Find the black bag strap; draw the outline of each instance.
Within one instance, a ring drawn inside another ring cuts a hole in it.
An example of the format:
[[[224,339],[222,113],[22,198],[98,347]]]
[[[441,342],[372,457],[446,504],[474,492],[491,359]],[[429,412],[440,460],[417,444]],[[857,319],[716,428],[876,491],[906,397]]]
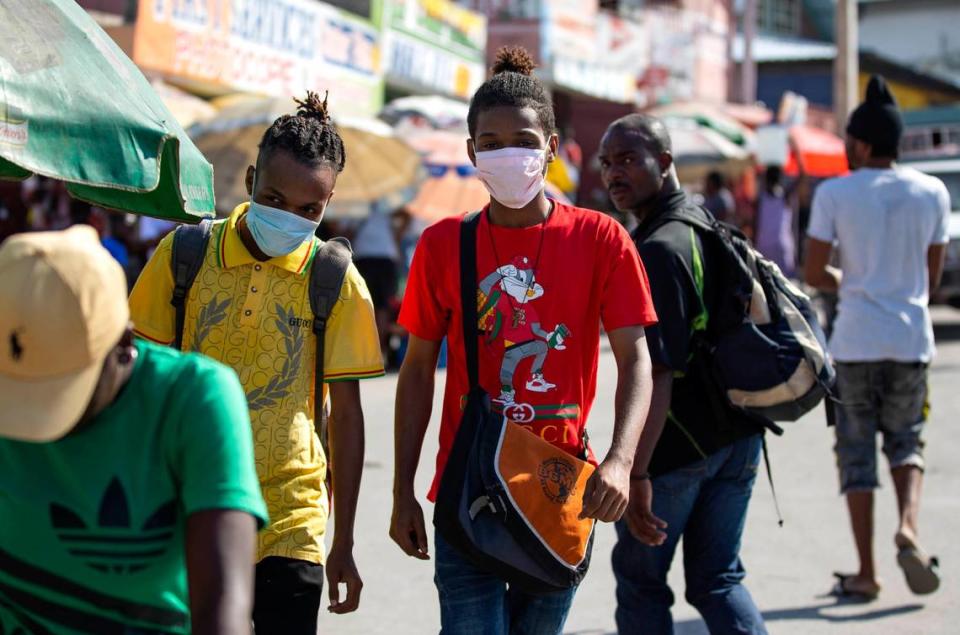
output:
[[[639,228],[638,240],[641,242],[649,237],[660,228],[670,222],[678,221],[703,231],[714,231],[715,229],[711,222],[686,212],[681,208],[663,212],[653,219],[650,224]]]
[[[183,344],[187,295],[203,263],[212,230],[212,221],[204,220],[196,225],[180,225],[175,229],[172,245],[171,262],[174,284],[171,301],[176,313],[174,348],[181,351]]]
[[[318,428],[321,444],[329,459],[327,425],[327,415],[323,399],[325,336],[327,321],[339,297],[345,276],[352,259],[352,249],[348,240],[344,238],[334,238],[321,244],[316,253],[311,267],[308,291],[311,308],[314,315],[312,328],[316,341],[315,384],[315,399],[314,408],[315,424]]]
[[[477,233],[481,212],[474,212],[463,217],[460,227],[460,292],[466,360],[470,389],[472,390],[479,386],[479,357],[478,334],[477,278],[476,256]]]
[[[784,524],[784,519],[781,512],[775,487],[767,443],[765,434],[762,438],[762,453],[769,484],[771,488],[771,491],[776,513],[778,518],[778,525],[782,528]]]

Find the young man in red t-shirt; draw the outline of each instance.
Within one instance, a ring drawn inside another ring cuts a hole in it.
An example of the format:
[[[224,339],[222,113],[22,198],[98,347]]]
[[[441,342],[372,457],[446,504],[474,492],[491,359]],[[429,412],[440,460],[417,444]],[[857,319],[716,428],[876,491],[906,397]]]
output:
[[[595,395],[601,324],[606,330],[619,368],[613,439],[609,452],[585,488],[583,515],[607,522],[618,520],[626,509],[632,463],[651,397],[650,363],[643,329],[656,321],[645,271],[626,231],[607,215],[550,202],[544,195],[544,168],[556,155],[558,144],[550,95],[532,73],[533,63],[522,48],[500,52],[492,78],[478,90],[470,106],[468,151],[492,197],[483,213],[477,230],[480,382],[509,419],[575,456],[586,448],[585,424]],[[461,402],[468,390],[460,305],[459,260],[460,216],[439,222],[424,233],[416,251],[399,320],[411,336],[398,384],[396,415],[397,455],[391,536],[408,555],[429,559],[423,512],[413,492],[414,478],[431,412],[436,364],[441,342],[446,336],[450,348],[436,475],[428,498],[434,500],[461,416]],[[438,535],[436,539],[436,579],[440,597],[442,629],[445,634],[492,632],[560,633],[576,590],[533,596],[507,587],[504,581],[473,566]]]

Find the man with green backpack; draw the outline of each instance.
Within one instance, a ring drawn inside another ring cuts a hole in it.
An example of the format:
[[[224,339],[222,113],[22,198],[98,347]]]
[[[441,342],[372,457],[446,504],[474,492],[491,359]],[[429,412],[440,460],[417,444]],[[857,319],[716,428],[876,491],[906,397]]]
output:
[[[617,619],[622,632],[630,632],[630,624],[643,623],[649,633],[672,633],[670,607],[674,597],[665,580],[679,539],[683,535],[687,600],[698,609],[712,633],[766,633],[762,617],[742,582],[745,575],[738,551],[763,445],[763,430],[783,433],[775,422],[797,420],[830,393],[835,375],[824,337],[810,301],[771,261],[764,258],[736,229],[716,220],[708,211],[690,203],[678,184],[668,131],[661,121],[644,115],[630,115],[612,123],[604,137],[599,155],[603,179],[618,210],[633,213],[640,222],[633,236],[650,276],[655,308],[662,319],[648,336],[654,381],[653,401],[635,461],[630,503],[613,557],[618,583]]]
[[[677,545],[683,535],[687,600],[700,612],[711,632],[766,634],[762,616],[742,582],[745,573],[739,557],[740,540],[761,454],[762,428],[731,408],[716,406],[695,363],[700,361],[693,334],[705,327],[718,303],[721,280],[715,252],[707,252],[701,235],[686,222],[661,222],[666,214],[685,214],[707,223],[710,214],[692,205],[680,188],[673,166],[669,135],[661,121],[641,115],[631,115],[612,123],[602,141],[599,157],[602,177],[616,208],[635,215],[641,223],[633,235],[650,278],[651,291],[660,323],[648,330],[648,344],[653,365],[654,388],[651,406],[634,464],[629,506],[624,520],[617,525],[619,539],[612,556],[617,583],[617,620],[619,632],[628,634],[641,625],[645,633],[665,635],[674,632],[670,609],[675,599],[666,579]]]

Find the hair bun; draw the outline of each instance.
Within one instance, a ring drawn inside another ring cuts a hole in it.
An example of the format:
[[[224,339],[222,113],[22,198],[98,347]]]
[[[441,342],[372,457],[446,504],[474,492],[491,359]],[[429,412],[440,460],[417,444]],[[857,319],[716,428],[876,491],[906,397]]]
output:
[[[501,47],[497,52],[492,71],[494,75],[506,72],[512,72],[528,76],[532,75],[536,65],[530,53],[522,46]]]
[[[311,91],[307,91],[306,98],[302,100],[295,98],[293,99],[298,106],[297,115],[303,117],[315,119],[322,123],[329,122],[328,101],[329,92],[327,91],[322,101],[320,99],[318,93]]]

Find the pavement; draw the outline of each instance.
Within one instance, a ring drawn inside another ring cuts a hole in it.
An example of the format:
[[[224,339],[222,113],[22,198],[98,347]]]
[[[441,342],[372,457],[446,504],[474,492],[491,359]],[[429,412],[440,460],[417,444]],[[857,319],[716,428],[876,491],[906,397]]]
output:
[[[842,602],[828,596],[833,571],[855,571],[856,559],[844,501],[840,498],[832,449],[834,432],[826,427],[822,409],[813,412],[799,422],[788,424],[785,435],[768,439],[776,490],[786,524],[779,528],[770,487],[763,475],[758,479],[748,517],[742,554],[748,574],[746,582],[765,618],[770,634],[932,635],[960,633],[960,598],[956,587],[960,563],[960,435],[952,427],[960,417],[960,312],[940,307],[933,310],[939,351],[930,373],[932,412],[926,435],[928,468],[921,514],[921,539],[930,552],[940,556],[943,584],[936,594],[922,597],[911,595],[895,560],[896,503],[888,471],[882,471],[877,501],[875,549],[884,591],[871,603]],[[419,635],[439,632],[439,614],[431,564],[406,557],[387,536],[392,503],[394,375],[362,383],[367,437],[366,464],[357,521],[355,554],[365,586],[359,611],[348,616],[322,615],[321,632],[342,635]],[[611,525],[598,527],[593,564],[576,597],[564,632],[569,635],[605,635],[615,633],[615,581],[609,565],[615,534]],[[616,371],[611,353],[601,353],[597,400],[588,427],[595,450],[601,457],[610,444]],[[418,474],[418,489],[429,525],[433,507],[424,498],[433,472],[443,375],[438,373],[434,411]],[[677,558],[669,579],[678,599],[673,611],[677,635],[704,635],[708,632],[695,610],[683,600],[682,562]],[[642,624],[634,632],[643,635]]]

